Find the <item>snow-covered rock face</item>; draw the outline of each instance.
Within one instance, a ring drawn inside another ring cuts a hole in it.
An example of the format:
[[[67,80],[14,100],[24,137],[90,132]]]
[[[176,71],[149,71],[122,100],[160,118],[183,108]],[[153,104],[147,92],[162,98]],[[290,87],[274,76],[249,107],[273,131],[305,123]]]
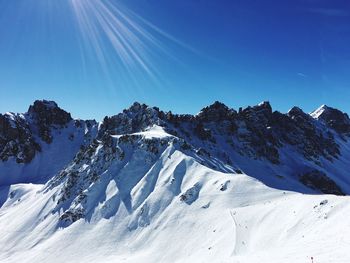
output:
[[[23,116],[19,115],[11,114],[0,115],[0,161],[6,162],[9,158],[14,157],[17,163],[26,163],[31,161],[34,157],[36,152],[40,151],[41,149],[40,145],[36,142],[27,122],[25,120]]]
[[[34,157],[36,153],[41,151],[40,142],[36,137],[38,137],[43,141],[49,144],[54,139],[50,131],[54,128],[62,128],[72,121],[70,114],[59,108],[55,102],[42,100],[44,101],[35,101],[33,105],[30,106],[28,112],[24,114],[18,114],[8,113],[4,115],[0,115],[0,156],[1,160],[6,161],[11,157],[16,158],[17,163],[29,163]]]
[[[54,102],[38,101],[24,114],[7,113],[0,116],[0,148],[3,158],[0,164],[0,232],[1,262],[163,262],[303,262],[313,256],[323,262],[330,262],[328,258],[350,260],[347,253],[350,231],[345,219],[350,214],[348,196],[329,196],[323,194],[350,195],[350,178],[347,172],[350,166],[350,146],[347,134],[339,131],[337,123],[347,123],[346,115],[341,113],[310,115],[295,106],[286,114],[274,111],[268,102],[236,111],[219,102],[205,108],[196,115],[178,115],[137,103],[115,116],[107,117],[99,124],[94,121],[74,120]],[[337,244],[330,258],[325,254],[323,248]],[[281,242],[289,249],[281,249]]]
[[[111,117],[105,117],[100,127],[99,136],[103,136],[103,134],[107,132],[111,134],[128,134],[137,132],[145,129],[155,124],[160,124],[161,122],[159,115],[160,113],[159,109],[155,108],[151,108],[144,104],[140,104],[136,102],[128,109],[126,109],[121,113]]]
[[[81,146],[88,144],[96,137],[97,127],[97,123],[94,121],[73,120],[70,114],[58,107],[55,102],[42,100],[44,101],[36,101],[29,108],[28,112],[23,114],[6,113],[5,115],[0,114],[0,185],[25,182],[45,182],[70,162]]]
[[[179,115],[172,115],[168,122],[169,132],[173,134],[185,138],[200,148],[204,144],[209,144],[219,152],[221,151],[221,155],[230,156],[232,151],[257,159],[264,159],[278,165],[281,161],[280,155],[283,147],[287,146],[291,146],[307,159],[318,163],[321,158],[331,160],[339,156],[339,147],[335,142],[333,132],[318,128],[314,120],[299,109],[294,108],[287,114],[282,114],[278,112],[273,112],[269,102],[265,102],[253,107],[249,107],[238,112],[228,108],[220,103],[216,103],[204,109],[197,116]],[[224,149],[221,144],[225,144]],[[199,141],[192,137],[195,136]]]
[[[350,120],[348,114],[342,112],[336,109],[329,107],[325,105],[322,105],[322,106],[310,114],[315,119],[323,121],[327,126],[333,129],[339,133],[345,135],[350,136]]]
[[[73,162],[56,176],[48,183],[48,188],[55,188],[59,189],[55,198],[58,202],[55,211],[65,212],[60,216],[61,223],[70,224],[83,217],[91,216],[93,212],[93,208],[98,207],[99,203],[106,203],[102,208],[101,214],[107,208],[108,200],[105,202],[105,197],[100,197],[107,189],[112,181],[116,188],[115,193],[118,197],[113,197],[123,203],[129,212],[136,210],[142,201],[137,199],[132,199],[132,192],[138,183],[146,177],[148,173],[153,173],[154,177],[158,171],[153,171],[155,165],[162,158],[170,158],[175,148],[171,149],[177,143],[175,138],[171,137],[165,138],[152,138],[148,139],[140,135],[134,135],[123,135],[119,137],[104,136],[100,142],[96,141],[88,147],[80,151],[76,156]]]
[[[56,103],[52,101],[45,101],[47,100],[39,101],[39,100],[34,102],[34,104],[29,107],[27,115],[30,120],[36,127],[32,129],[37,129],[38,134],[42,140],[48,143],[51,143],[53,139],[51,133],[51,128],[56,127],[61,128],[68,124],[72,120],[71,115],[67,112],[58,107]]]
[[[251,169],[246,164],[250,159],[252,163],[265,163],[265,170],[276,170],[276,167],[290,167],[284,171],[276,172],[280,176],[303,182],[300,178],[301,173],[305,173],[311,169],[317,170],[331,177],[336,183],[343,184],[344,179],[340,180],[338,175],[342,171],[328,171],[326,167],[336,162],[344,163],[348,152],[347,147],[342,147],[346,133],[339,134],[340,130],[345,132],[348,121],[347,115],[328,107],[323,106],[310,116],[297,107],[292,108],[287,114],[274,111],[268,102],[263,102],[256,106],[250,107],[236,111],[219,102],[204,108],[196,115],[180,115],[164,112],[155,107],[151,108],[144,104],[136,103],[121,113],[111,117],[106,117],[101,124],[89,121],[73,120],[70,114],[63,110],[53,101],[35,101],[26,114],[6,114],[0,116],[0,143],[1,157],[5,165],[13,156],[18,163],[26,163],[31,165],[33,160],[39,153],[44,156],[51,156],[47,151],[42,151],[54,142],[69,149],[54,150],[56,154],[71,152],[54,170],[43,173],[42,178],[50,178],[65,167],[81,147],[87,147],[95,139],[97,143],[111,136],[141,133],[155,127],[162,129],[168,134],[184,141],[184,148],[190,149],[206,157],[218,159],[233,170]],[[281,187],[281,181],[261,178],[257,171],[252,171],[251,175],[274,187]],[[2,176],[11,177],[11,172],[9,168],[5,171],[10,174],[2,175],[0,170],[0,182]],[[16,172],[16,182],[21,182],[20,177],[21,172]],[[66,143],[59,143],[63,136],[69,139]],[[287,185],[282,187],[291,190],[294,188]],[[291,166],[290,163],[297,163],[297,167]],[[346,179],[346,189],[349,179]],[[34,172],[29,169],[29,174]]]
[[[236,116],[237,118],[237,113],[234,109],[230,109],[225,105],[224,104],[219,102],[215,102],[215,103],[201,110],[201,112],[195,117],[200,120],[204,122],[215,122],[227,120],[233,120]]]

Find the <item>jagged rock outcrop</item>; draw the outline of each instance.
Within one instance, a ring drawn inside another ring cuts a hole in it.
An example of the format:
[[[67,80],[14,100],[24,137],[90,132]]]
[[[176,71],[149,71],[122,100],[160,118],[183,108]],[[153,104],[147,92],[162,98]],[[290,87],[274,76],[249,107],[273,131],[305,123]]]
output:
[[[131,208],[128,199],[132,188],[139,178],[149,171],[162,153],[171,145],[176,144],[180,147],[180,141],[172,137],[162,139],[158,138],[150,139],[146,139],[139,135],[125,135],[118,137],[113,137],[109,135],[105,135],[100,141],[94,140],[88,148],[83,148],[76,156],[71,164],[52,179],[48,184],[49,190],[59,185],[63,186],[55,198],[57,205],[55,211],[59,211],[64,210],[64,213],[60,216],[60,220],[66,224],[70,224],[87,215],[90,211],[86,209],[88,201],[93,202],[93,200],[88,200],[88,196],[99,188],[106,176],[113,174],[122,173],[127,174],[134,169],[130,163],[138,167],[142,164],[142,168],[137,168],[137,174],[133,174],[133,180],[124,176],[116,176],[114,179],[117,185],[124,185],[120,189],[122,202],[123,201],[129,210]]]
[[[330,132],[319,129],[312,118],[307,114],[303,112],[300,108],[294,107],[287,113],[289,119],[282,121],[282,126],[281,124],[282,132],[279,134],[285,139],[288,144],[292,145],[296,145],[305,158],[316,161],[321,157],[323,157],[329,160],[332,160],[332,158],[337,158],[340,153],[339,150],[339,146],[335,143],[334,139],[334,135]]]
[[[309,187],[320,191],[326,194],[343,195],[345,195],[344,194],[339,186],[331,179],[324,173],[318,170],[311,170],[300,175],[300,181],[305,185]]]
[[[34,125],[37,126],[33,129],[37,129],[39,135],[41,139],[47,143],[51,143],[52,141],[51,128],[62,128],[72,120],[71,114],[67,112],[58,107],[58,106],[55,102],[51,101],[41,100],[43,101],[37,100],[34,104],[30,106],[28,110],[28,114],[32,120]]]
[[[29,107],[28,112],[21,114],[8,113],[4,114],[0,114],[0,160],[5,162],[14,157],[17,163],[30,163],[34,158],[36,154],[42,150],[42,143],[51,144],[53,140],[53,131],[65,129],[72,121],[72,125],[77,129],[85,129],[85,124],[87,130],[91,130],[96,123],[95,121],[89,121],[75,120],[73,125],[71,114],[58,107],[56,103],[52,101],[42,100],[37,100]],[[74,141],[74,131],[73,129],[69,136],[70,141]],[[86,137],[86,141],[88,142],[93,138],[89,138],[90,134],[87,132]]]
[[[279,149],[287,145],[294,146],[303,156],[309,160],[319,163],[320,158],[325,158],[331,160],[340,156],[339,147],[335,142],[333,132],[323,130],[317,127],[313,118],[296,107],[292,108],[287,114],[283,114],[277,111],[273,111],[269,102],[263,102],[256,106],[240,110],[238,113],[234,110],[219,102],[215,102],[214,104],[205,108],[196,116],[180,115],[171,114],[165,121],[169,120],[170,126],[169,132],[177,136],[182,137],[198,147],[202,147],[202,140],[215,145],[217,141],[225,141],[229,146],[243,155],[247,155],[256,159],[266,159],[272,163],[276,164],[280,164],[280,158]],[[199,142],[190,136],[194,135],[201,141]]]
[[[40,145],[35,141],[32,133],[30,129],[28,124],[22,115],[17,115],[10,113],[4,115],[0,114],[0,161],[7,161],[10,157],[14,157],[17,163],[27,163],[31,161],[34,157],[36,151],[40,151],[41,149]]]
[[[120,145],[136,143],[135,138],[140,141],[140,136],[135,134],[142,132],[154,126],[161,127],[166,133],[175,137],[180,141],[178,149],[198,156],[204,160],[219,160],[221,166],[233,171],[242,171],[233,156],[237,154],[252,161],[257,160],[276,167],[280,165],[287,165],[293,156],[301,157],[303,161],[313,167],[322,167],[336,161],[341,155],[341,150],[338,138],[343,139],[350,131],[350,123],[348,115],[337,110],[324,106],[310,115],[305,113],[299,107],[294,107],[286,114],[273,110],[269,102],[263,102],[256,106],[250,107],[236,111],[219,102],[204,108],[196,115],[185,114],[180,115],[162,111],[158,108],[135,102],[131,107],[112,117],[105,117],[101,124],[91,121],[73,120],[70,114],[58,107],[55,102],[43,100],[34,102],[26,114],[10,114],[0,115],[0,158],[5,163],[9,158],[14,157],[18,163],[30,163],[41,149],[41,145],[51,144],[54,139],[53,134],[70,126],[69,140],[74,141],[74,134],[79,130],[84,130],[84,135],[79,141],[81,149],[72,161],[73,165],[79,167],[94,157],[98,147],[108,150],[103,157],[102,168],[104,163],[117,159],[123,159],[127,154]],[[309,187],[320,189],[324,193],[329,187],[329,192],[340,194],[341,190],[336,188],[337,182],[326,182],[327,175],[317,176],[312,173],[295,178]],[[89,174],[83,177],[75,172],[61,172],[57,178],[68,178],[66,182],[66,188],[72,187],[82,178],[86,179],[90,184],[97,180],[101,174],[100,170],[93,171],[89,169]],[[157,155],[161,151],[158,144],[151,140],[143,139],[143,143],[149,152]],[[96,126],[96,133],[91,133],[92,128]],[[63,199],[68,200],[69,196],[63,195]],[[324,182],[318,185],[317,180]]]
[[[234,120],[237,116],[237,112],[234,110],[229,108],[224,104],[220,102],[216,101],[211,105],[202,109],[198,115],[197,114],[196,119],[202,122],[215,122],[227,120]]]
[[[333,129],[340,134],[344,134],[345,135],[350,136],[350,120],[348,114],[342,112],[337,109],[324,105],[320,107],[320,108],[310,114],[313,116],[313,117],[324,122],[327,126]]]
[[[150,126],[154,124],[160,124],[160,113],[159,109],[155,108],[148,107],[147,105],[135,102],[130,108],[126,109],[121,113],[111,117],[105,117],[103,121],[99,132],[99,136],[103,136],[104,133],[107,132],[111,134],[126,134],[141,131]]]

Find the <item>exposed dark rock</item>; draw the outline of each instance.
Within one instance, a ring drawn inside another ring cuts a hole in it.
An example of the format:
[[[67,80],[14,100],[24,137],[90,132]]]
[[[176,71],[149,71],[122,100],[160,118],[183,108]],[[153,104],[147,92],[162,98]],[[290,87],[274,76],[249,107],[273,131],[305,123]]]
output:
[[[317,117],[307,114],[297,107],[293,107],[286,115],[273,110],[269,102],[263,102],[256,106],[250,107],[236,111],[219,102],[215,103],[203,109],[196,115],[184,114],[180,115],[162,111],[158,108],[136,103],[121,113],[111,117],[105,117],[98,131],[98,135],[90,134],[86,137],[86,144],[76,155],[74,161],[78,165],[93,157],[99,145],[103,146],[105,153],[101,158],[107,160],[127,158],[126,153],[119,146],[131,147],[136,142],[141,140],[142,136],[132,134],[146,129],[154,125],[162,126],[167,132],[179,138],[178,143],[180,150],[187,151],[198,149],[197,154],[205,158],[219,159],[227,164],[233,163],[232,153],[237,152],[242,155],[253,159],[266,160],[273,164],[280,164],[283,151],[283,147],[290,147],[304,157],[306,161],[310,161],[322,166],[325,160],[334,161],[340,156],[340,147],[337,143],[337,139],[350,134],[350,121],[348,115],[338,110],[325,106],[317,112]],[[29,163],[40,149],[41,138],[45,143],[51,143],[53,139],[52,135],[54,130],[64,128],[72,121],[71,114],[59,108],[55,102],[42,100],[34,102],[26,114],[0,114],[0,160],[5,161],[12,157],[19,163]],[[329,193],[342,194],[341,189],[326,175],[316,170],[300,175],[300,181],[310,187]],[[143,148],[157,156],[160,147],[164,146],[166,142],[151,140],[143,140]],[[96,122],[76,120],[71,124],[73,128],[80,129],[84,128],[90,129]],[[66,175],[67,189],[73,186],[78,178],[74,172]],[[89,181],[93,182],[98,180],[100,172],[88,174]],[[76,140],[75,132],[66,135],[72,141]],[[112,135],[122,135],[117,139]],[[65,195],[65,199],[70,197]]]
[[[0,114],[0,159],[3,161],[7,161],[9,158],[14,157],[17,163],[27,163],[31,161],[34,157],[36,151],[40,151],[41,149],[39,144],[35,142],[32,132],[30,130],[28,125],[22,117],[18,115],[10,114],[6,114],[4,115]]]
[[[337,132],[341,134],[350,135],[350,120],[348,114],[342,112],[336,109],[324,105],[319,109],[320,113],[317,118],[325,122],[329,127],[333,129]]]
[[[245,108],[239,115],[249,122],[257,122],[257,121],[262,125],[266,125],[270,122],[272,115],[272,108],[270,104],[270,103],[265,101],[256,106]]]
[[[281,135],[288,144],[294,145],[298,146],[298,147],[307,159],[317,159],[322,156],[323,157],[330,160],[333,158],[337,158],[340,153],[339,150],[339,146],[335,142],[332,134],[322,130],[317,129],[314,120],[311,116],[305,113],[301,109],[294,107],[288,112],[289,122],[287,118],[287,120],[283,122]]]
[[[76,210],[69,211],[71,210],[65,212],[60,216],[60,220],[65,222],[68,223],[73,223],[84,217],[84,211],[81,209],[76,209]]]
[[[196,152],[198,155],[210,157],[210,153],[203,148],[199,148]]]
[[[58,105],[53,101],[42,100],[38,100],[34,102],[34,104],[29,107],[28,112],[31,115],[35,117],[37,121],[43,124],[48,125],[58,125],[63,126],[65,125],[72,120],[71,114],[67,112],[58,107]]]
[[[204,128],[204,125],[200,123],[199,123],[195,126],[194,131],[194,133],[202,140],[208,140],[212,138],[212,137],[211,133],[209,129]]]
[[[310,171],[305,173],[300,176],[300,181],[305,185],[313,189],[317,189],[326,194],[343,195],[345,195],[344,194],[339,186],[323,172],[316,170],[312,170]]]
[[[207,107],[203,108],[199,114],[195,117],[200,121],[205,122],[216,122],[226,120],[230,120],[234,119],[237,115],[237,112],[232,109],[230,109],[224,104],[220,102],[216,101],[215,103]]]
[[[190,205],[198,199],[199,193],[201,188],[199,184],[198,183],[193,186],[194,187],[189,188],[186,192],[180,195],[180,201],[184,202],[189,205]]]
[[[37,127],[38,132],[41,139],[47,143],[51,143],[52,141],[51,129],[55,126],[63,127],[67,124],[72,120],[70,113],[67,112],[58,107],[58,106],[54,101],[38,100],[33,103],[29,108],[28,113],[34,121]]]
[[[112,135],[119,134],[128,134],[132,133],[139,132],[155,124],[160,124],[160,119],[159,115],[165,117],[165,114],[162,115],[157,108],[151,108],[146,105],[135,102],[129,109],[125,109],[122,113],[111,117],[105,117],[102,124],[101,128],[99,132],[99,136],[103,136],[103,133],[107,131]]]

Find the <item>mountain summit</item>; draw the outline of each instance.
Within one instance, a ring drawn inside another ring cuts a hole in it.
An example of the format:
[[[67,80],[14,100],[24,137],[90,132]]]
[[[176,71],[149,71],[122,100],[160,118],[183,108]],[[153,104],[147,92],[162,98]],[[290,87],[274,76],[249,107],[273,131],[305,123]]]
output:
[[[37,101],[23,114],[8,113],[0,115],[0,227],[8,234],[0,236],[0,244],[5,252],[0,255],[0,262],[64,261],[85,262],[92,258],[100,262],[118,261],[125,259],[129,262],[160,262],[164,261],[195,262],[243,260],[241,262],[266,262],[272,252],[276,254],[273,261],[296,262],[285,257],[288,251],[280,250],[280,241],[302,254],[299,259],[321,252],[320,248],[332,241],[333,232],[350,210],[347,203],[350,192],[350,178],[347,172],[350,165],[350,123],[348,115],[325,105],[309,115],[296,106],[285,114],[273,110],[268,101],[236,111],[220,102],[216,102],[204,108],[196,115],[176,114],[135,102],[131,107],[116,115],[104,118],[102,122],[73,119],[70,114],[51,101]],[[343,239],[348,238],[349,229],[345,229]],[[307,246],[315,241],[316,246]],[[323,242],[321,247],[317,239]]]

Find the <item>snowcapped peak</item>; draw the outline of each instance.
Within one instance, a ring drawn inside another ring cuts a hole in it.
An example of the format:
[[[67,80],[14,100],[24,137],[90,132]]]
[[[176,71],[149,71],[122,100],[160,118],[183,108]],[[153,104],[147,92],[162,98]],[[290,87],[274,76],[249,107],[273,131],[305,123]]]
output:
[[[346,240],[350,233],[345,217],[350,217],[349,197],[335,197],[350,193],[350,179],[347,172],[350,165],[350,145],[344,132],[348,132],[350,139],[350,120],[344,112],[323,106],[319,122],[295,106],[287,115],[277,111],[273,112],[268,101],[236,112],[217,101],[197,115],[174,115],[137,102],[121,113],[104,119],[97,131],[94,123],[75,121],[59,126],[69,115],[52,103],[40,101],[30,107],[33,114],[17,115],[0,115],[0,186],[0,245],[0,262],[84,262],[93,259],[97,262],[236,262],[312,262],[311,255],[317,258],[317,262],[329,262],[330,255],[335,262],[350,262],[350,256],[346,253],[348,246]],[[336,252],[325,253],[324,247],[331,248],[337,246]],[[341,132],[340,137],[328,128]],[[281,244],[286,244],[287,249],[280,249]],[[14,128],[9,123],[10,119],[14,120]],[[291,256],[289,250],[297,251]],[[184,241],[168,243],[174,240]]]
[[[136,102],[127,109],[124,109],[123,112],[118,114],[111,117],[106,116],[103,121],[99,128],[99,136],[101,136],[106,132],[108,132],[115,135],[136,133],[137,132],[143,131],[147,128],[153,125],[161,123],[159,116],[160,112],[158,108],[153,107],[153,108],[147,105]]]
[[[259,107],[264,106],[270,106],[271,108],[270,103],[269,101],[263,101],[261,102],[256,106],[261,106]]]
[[[6,112],[4,115],[8,117],[10,120],[14,121],[16,117],[16,114],[12,112]]]
[[[253,107],[250,106],[244,109],[243,108],[242,114],[250,118],[258,118],[258,116],[264,116],[264,119],[268,118],[271,116],[272,112],[272,108],[269,102],[268,101],[264,101]]]
[[[328,107],[328,106],[324,104],[322,105],[318,108],[312,112],[310,113],[310,117],[311,116],[316,119],[318,119],[323,113],[332,109],[333,108]]]
[[[272,108],[270,102],[268,101],[264,101],[260,103],[256,106],[253,108],[260,110],[266,110],[270,112],[272,112]]]
[[[350,132],[350,120],[348,115],[337,109],[329,107],[325,105],[323,105],[309,114],[315,119],[320,120],[339,133],[344,134],[349,134]]]
[[[7,112],[3,115],[0,114],[0,117],[2,117],[2,121],[5,122],[6,120],[10,126],[11,127],[15,129],[16,127],[16,114],[15,114],[11,112]],[[5,124],[1,125],[4,126],[4,125]]]

